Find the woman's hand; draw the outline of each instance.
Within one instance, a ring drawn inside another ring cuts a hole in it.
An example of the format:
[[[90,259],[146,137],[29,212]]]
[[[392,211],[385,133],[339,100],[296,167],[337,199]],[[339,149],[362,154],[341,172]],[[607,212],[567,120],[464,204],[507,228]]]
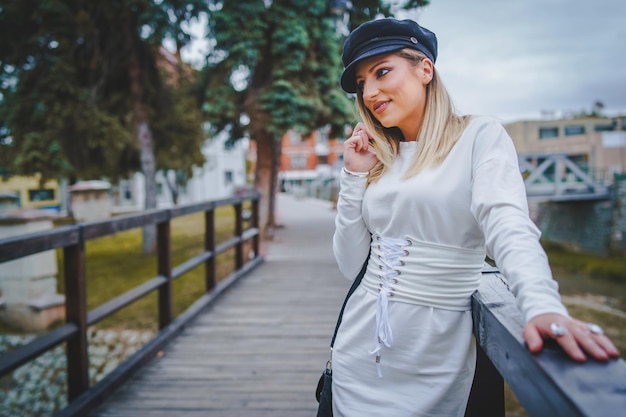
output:
[[[577,362],[585,362],[588,355],[597,360],[604,361],[619,357],[619,352],[613,344],[603,333],[599,326],[573,319],[554,313],[548,313],[539,315],[531,319],[524,328],[523,336],[531,353],[537,353],[542,349],[544,339],[555,339],[568,355]]]
[[[373,149],[369,143],[370,136],[365,129],[365,125],[360,121],[354,128],[353,135],[344,142],[344,163],[347,170],[355,172],[368,172],[375,166],[378,161],[378,159]]]

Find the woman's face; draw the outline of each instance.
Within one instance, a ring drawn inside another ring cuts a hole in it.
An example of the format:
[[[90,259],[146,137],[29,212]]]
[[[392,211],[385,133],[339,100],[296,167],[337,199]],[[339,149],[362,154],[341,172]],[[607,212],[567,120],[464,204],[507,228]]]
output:
[[[387,54],[372,57],[359,63],[356,69],[356,78],[357,86],[361,90],[364,105],[383,126],[388,128],[393,127],[399,128],[407,141],[416,140],[422,121],[424,112],[426,95],[426,86],[432,78],[432,63],[427,59],[422,60],[419,65],[413,67],[407,59],[394,54]]]

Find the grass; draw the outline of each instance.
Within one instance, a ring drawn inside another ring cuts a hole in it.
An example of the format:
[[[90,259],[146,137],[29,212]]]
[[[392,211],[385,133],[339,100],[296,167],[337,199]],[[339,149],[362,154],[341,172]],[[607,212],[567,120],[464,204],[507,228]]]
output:
[[[142,237],[142,229],[132,229],[108,236],[87,241],[85,251],[87,306],[91,310],[156,276],[157,272],[157,262],[156,255],[141,255]],[[201,212],[173,219],[171,223],[171,236],[172,268],[202,252],[204,245],[204,214]],[[118,328],[157,331],[157,293],[153,292],[129,305],[100,322],[97,326],[103,328]],[[173,281],[173,311],[175,316],[179,315],[205,292],[204,275],[204,266],[199,266]],[[215,213],[215,220],[217,233],[216,242],[218,243],[232,237],[234,229],[234,209],[230,207],[219,207]],[[234,249],[217,256],[217,280],[223,279],[234,270]],[[58,292],[64,294],[63,264],[62,250],[57,250],[58,272]],[[0,333],[20,333],[20,331],[1,324]]]
[[[565,247],[558,244],[543,240],[542,244],[548,255],[551,265],[556,268],[561,268],[571,273],[583,273],[593,278],[606,279],[626,284],[626,264],[624,256],[609,256],[607,257],[570,251]]]

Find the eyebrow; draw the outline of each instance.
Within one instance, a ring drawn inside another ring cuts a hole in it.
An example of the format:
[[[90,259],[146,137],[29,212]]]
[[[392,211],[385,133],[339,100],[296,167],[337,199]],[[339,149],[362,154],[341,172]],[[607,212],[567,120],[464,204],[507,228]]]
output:
[[[386,64],[388,61],[385,57],[384,59],[377,61],[372,65],[370,66],[368,70],[366,70],[366,73],[372,73],[376,67],[382,64]],[[361,79],[359,77],[364,78],[358,74],[356,74],[356,80],[357,80]]]

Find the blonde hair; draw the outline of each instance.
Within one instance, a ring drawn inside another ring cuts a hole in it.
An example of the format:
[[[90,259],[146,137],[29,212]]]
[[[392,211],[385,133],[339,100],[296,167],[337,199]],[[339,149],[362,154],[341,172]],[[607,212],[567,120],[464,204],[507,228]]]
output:
[[[403,179],[412,177],[425,168],[439,165],[446,157],[468,124],[470,117],[457,114],[453,104],[445,87],[439,78],[436,70],[433,65],[433,78],[426,87],[426,102],[423,120],[417,139],[417,150],[414,155],[411,166],[404,175]],[[364,105],[362,90],[357,90],[357,109],[373,140],[372,146],[376,152],[379,161],[370,172],[368,179],[368,184],[377,181],[391,166],[399,153],[399,143],[403,138],[402,134],[398,128],[384,128]],[[409,61],[412,67],[417,67],[426,56],[420,51],[407,48],[395,53],[395,54]]]

